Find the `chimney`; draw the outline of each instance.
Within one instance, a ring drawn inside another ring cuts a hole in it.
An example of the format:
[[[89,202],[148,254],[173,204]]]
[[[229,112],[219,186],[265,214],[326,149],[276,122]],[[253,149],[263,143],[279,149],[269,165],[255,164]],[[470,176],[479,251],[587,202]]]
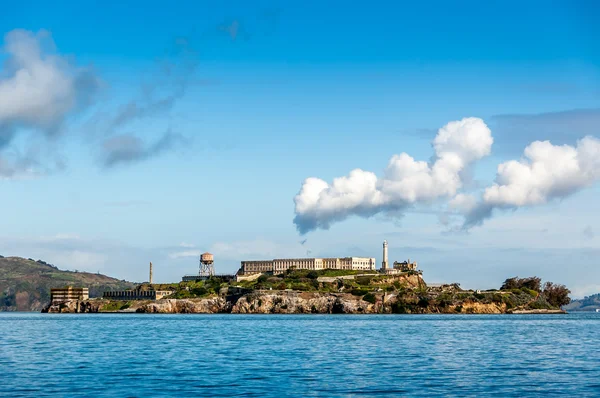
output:
[[[152,284],[153,282],[153,266],[152,262],[150,262],[149,269],[149,283]]]

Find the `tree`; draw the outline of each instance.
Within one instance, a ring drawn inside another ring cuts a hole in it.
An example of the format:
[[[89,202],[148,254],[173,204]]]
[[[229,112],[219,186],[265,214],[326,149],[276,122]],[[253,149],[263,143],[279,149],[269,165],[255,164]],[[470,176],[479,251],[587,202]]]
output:
[[[571,292],[565,285],[559,284],[555,284],[551,282],[546,282],[544,286],[543,294],[549,304],[558,307],[569,304],[571,300],[569,296]]]
[[[500,290],[507,290],[518,289],[518,282],[519,278],[517,277],[512,277],[514,278],[510,278],[506,279],[500,288]]]
[[[524,287],[535,291],[540,292],[542,291],[541,286],[541,279],[537,277],[533,276],[535,277],[524,278],[520,280],[521,284],[521,287]]]
[[[506,279],[500,289],[505,290],[520,289],[524,287],[528,289],[533,290],[537,292],[541,292],[541,278],[535,277],[523,278],[515,277]]]

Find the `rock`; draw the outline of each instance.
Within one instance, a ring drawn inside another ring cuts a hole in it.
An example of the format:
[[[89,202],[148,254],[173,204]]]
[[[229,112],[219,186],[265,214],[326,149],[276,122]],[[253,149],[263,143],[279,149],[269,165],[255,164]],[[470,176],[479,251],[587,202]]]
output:
[[[354,314],[359,313],[377,313],[375,305],[362,300],[358,297],[349,294],[306,292],[294,292],[268,291],[270,292],[251,293],[240,298],[233,306],[231,312],[234,313],[247,314],[252,313],[257,314],[280,313],[278,314],[307,313],[319,313],[323,314],[334,313]]]
[[[168,299],[160,300],[143,305],[137,308],[135,312],[142,313],[216,313],[229,312],[230,304],[221,297],[213,297],[215,298],[197,299]]]
[[[504,302],[491,302],[483,303],[469,298],[442,304],[435,300],[436,296],[423,296],[414,291],[394,292],[389,293],[377,292],[370,293],[367,301],[361,297],[346,293],[312,292],[258,290],[249,293],[241,291],[234,295],[187,299],[165,299],[154,301],[132,301],[128,302],[97,299],[78,301],[71,301],[47,307],[43,312],[60,313],[90,313],[103,312],[109,309],[116,312],[159,313],[197,313],[201,314],[222,313],[253,314],[307,314],[311,313],[328,314],[364,314],[387,313],[440,313],[495,314],[512,312],[517,313],[516,309],[509,310]],[[417,276],[413,282],[419,287],[421,281]],[[532,313],[555,313],[546,310]]]

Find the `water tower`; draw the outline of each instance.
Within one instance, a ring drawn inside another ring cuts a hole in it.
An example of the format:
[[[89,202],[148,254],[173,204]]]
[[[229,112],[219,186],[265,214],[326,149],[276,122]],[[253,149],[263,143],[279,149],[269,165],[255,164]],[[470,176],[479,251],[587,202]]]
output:
[[[210,253],[206,252],[200,255],[199,274],[200,277],[207,278],[215,275],[214,267],[213,262],[214,264],[214,256]]]

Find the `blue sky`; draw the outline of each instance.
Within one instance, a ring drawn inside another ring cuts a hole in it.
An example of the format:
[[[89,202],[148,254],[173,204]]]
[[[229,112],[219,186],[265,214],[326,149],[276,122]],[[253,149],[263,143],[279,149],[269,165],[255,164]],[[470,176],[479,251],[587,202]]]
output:
[[[42,44],[42,52],[60,58],[59,70],[69,76],[88,76],[87,84],[73,87],[74,102],[52,112],[52,122],[38,120],[40,112],[6,90],[0,92],[20,103],[20,113],[5,114],[5,123],[15,130],[6,146],[0,146],[0,168],[10,169],[0,181],[1,215],[0,254],[40,258],[64,268],[97,271],[128,280],[145,281],[148,261],[154,261],[157,280],[172,281],[197,270],[195,254],[207,250],[215,253],[218,271],[234,272],[242,259],[310,255],[369,255],[380,259],[381,240],[388,239],[393,259],[416,258],[429,282],[456,281],[467,287],[497,287],[506,277],[535,275],[570,286],[576,296],[600,291],[600,223],[597,179],[592,178],[567,193],[551,195],[542,204],[495,207],[491,217],[470,230],[451,229],[442,219],[449,197],[402,205],[402,215],[377,210],[367,219],[353,213],[327,230],[316,229],[300,237],[294,224],[296,197],[308,176],[329,182],[357,168],[382,176],[391,156],[405,152],[418,160],[433,161],[432,140],[445,124],[468,117],[481,118],[495,139],[490,152],[471,168],[472,178],[462,184],[477,198],[494,181],[499,163],[522,158],[525,147],[538,139],[573,146],[586,135],[600,137],[600,70],[599,31],[594,20],[600,9],[596,2],[448,2],[356,4],[341,2],[165,2],[94,2],[35,2],[2,6],[0,34],[22,29]],[[16,75],[4,37],[0,81],[8,81]]]

